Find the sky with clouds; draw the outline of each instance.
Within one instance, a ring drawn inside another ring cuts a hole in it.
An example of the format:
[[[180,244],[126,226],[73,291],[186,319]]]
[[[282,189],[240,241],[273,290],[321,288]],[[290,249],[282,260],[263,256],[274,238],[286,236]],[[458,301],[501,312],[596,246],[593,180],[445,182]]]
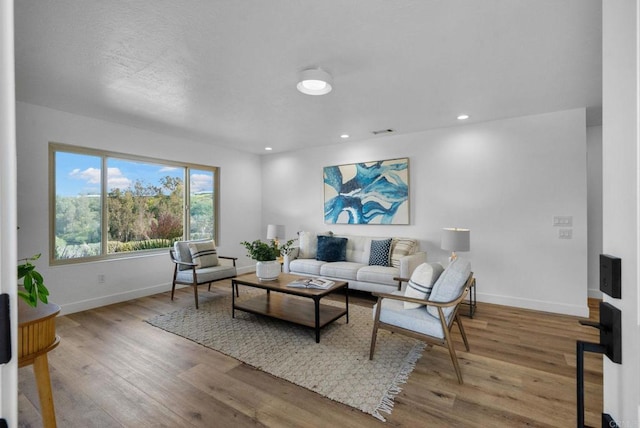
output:
[[[101,158],[97,156],[73,153],[56,152],[56,196],[99,195],[101,183]],[[184,169],[179,167],[172,167],[163,165],[112,158],[108,158],[108,178],[107,191],[117,188],[125,190],[131,187],[138,179],[145,184],[160,185],[160,179],[167,176],[180,178],[184,177]],[[213,175],[211,171],[191,170],[191,193],[210,192],[213,186]]]

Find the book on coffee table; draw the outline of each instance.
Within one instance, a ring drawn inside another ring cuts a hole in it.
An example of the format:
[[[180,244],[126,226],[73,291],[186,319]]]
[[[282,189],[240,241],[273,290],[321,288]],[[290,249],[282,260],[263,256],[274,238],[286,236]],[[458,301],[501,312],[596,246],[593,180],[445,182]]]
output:
[[[301,278],[287,284],[288,287],[301,288],[327,289],[334,285],[336,282],[323,278]]]

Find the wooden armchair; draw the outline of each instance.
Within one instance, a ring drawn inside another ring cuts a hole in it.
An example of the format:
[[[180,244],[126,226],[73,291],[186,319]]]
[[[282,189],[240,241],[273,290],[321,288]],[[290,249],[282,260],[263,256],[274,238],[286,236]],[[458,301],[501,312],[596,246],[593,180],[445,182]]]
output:
[[[174,264],[174,269],[171,293],[171,299],[173,301],[176,284],[181,284],[193,286],[196,309],[198,309],[198,295],[197,286],[203,284],[208,284],[208,290],[210,291],[212,282],[235,277],[237,273],[236,268],[236,257],[218,256],[216,250],[214,241],[179,241],[174,244],[174,248],[170,248],[170,255],[171,259]],[[220,264],[220,259],[230,260],[232,265],[224,264]]]
[[[370,351],[370,359],[373,359],[376,343],[378,329],[382,328],[393,332],[403,334],[431,344],[443,346],[448,349],[459,383],[463,383],[462,375],[451,336],[451,331],[455,320],[460,331],[466,350],[469,351],[469,344],[458,311],[460,304],[465,298],[471,286],[475,280],[467,262],[460,261],[460,263],[452,263],[434,285],[432,293],[428,300],[406,297],[399,290],[392,294],[382,293],[372,293],[379,298],[374,308],[375,312]],[[411,302],[423,305],[415,309],[404,309],[404,302]],[[451,269],[450,274],[446,272]]]

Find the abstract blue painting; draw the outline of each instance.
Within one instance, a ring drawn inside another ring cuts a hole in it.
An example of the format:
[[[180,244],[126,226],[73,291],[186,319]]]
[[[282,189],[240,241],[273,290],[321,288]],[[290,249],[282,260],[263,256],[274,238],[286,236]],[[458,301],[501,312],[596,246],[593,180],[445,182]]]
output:
[[[379,161],[358,163],[324,167],[324,218],[326,224],[409,224],[409,158],[401,158]]]

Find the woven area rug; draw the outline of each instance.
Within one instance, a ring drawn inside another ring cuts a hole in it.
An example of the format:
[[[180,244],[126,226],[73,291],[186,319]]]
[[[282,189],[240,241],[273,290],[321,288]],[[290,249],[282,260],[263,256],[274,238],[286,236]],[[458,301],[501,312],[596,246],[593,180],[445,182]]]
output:
[[[373,320],[371,309],[353,305],[349,307],[349,324],[342,317],[321,330],[320,343],[316,343],[313,329],[236,310],[236,318],[231,318],[231,295],[218,295],[210,302],[200,304],[200,310],[190,307],[157,316],[146,321],[150,324],[235,358],[256,368],[303,387],[336,401],[360,410],[384,421],[380,412],[391,413],[394,398],[401,390],[400,384],[405,383],[425,347],[424,343],[410,338],[379,330],[374,361],[368,359]],[[323,300],[323,304],[339,305],[344,303]],[[240,298],[246,298],[247,294],[243,289]]]

